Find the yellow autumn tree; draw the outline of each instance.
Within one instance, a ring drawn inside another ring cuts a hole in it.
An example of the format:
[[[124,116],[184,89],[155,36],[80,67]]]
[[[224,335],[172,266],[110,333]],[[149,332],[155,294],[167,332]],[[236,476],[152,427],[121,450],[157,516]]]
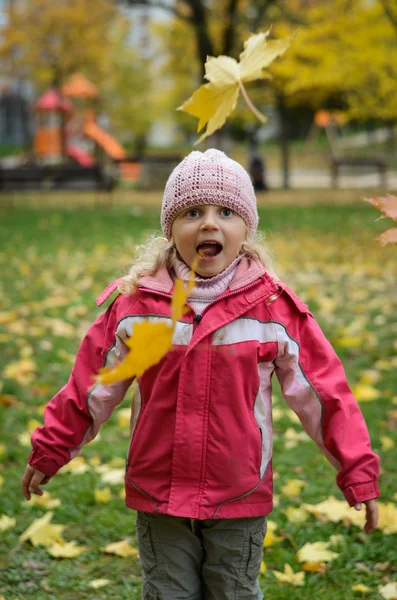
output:
[[[14,0],[8,9],[7,22],[3,28],[0,43],[0,52],[3,73],[29,78],[40,89],[52,85],[61,86],[70,75],[76,72],[83,72],[97,84],[104,80],[106,74],[107,56],[111,42],[108,37],[109,26],[118,16],[118,12],[113,3],[107,0],[96,0],[94,9],[91,0]]]

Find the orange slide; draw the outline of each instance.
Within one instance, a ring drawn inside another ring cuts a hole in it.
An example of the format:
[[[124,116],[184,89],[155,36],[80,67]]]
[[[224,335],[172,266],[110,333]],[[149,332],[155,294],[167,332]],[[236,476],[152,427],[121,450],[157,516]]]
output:
[[[87,119],[84,125],[84,135],[92,140],[104,149],[104,150],[113,160],[120,160],[126,157],[125,151],[119,142],[108,133],[101,128],[92,120]]]

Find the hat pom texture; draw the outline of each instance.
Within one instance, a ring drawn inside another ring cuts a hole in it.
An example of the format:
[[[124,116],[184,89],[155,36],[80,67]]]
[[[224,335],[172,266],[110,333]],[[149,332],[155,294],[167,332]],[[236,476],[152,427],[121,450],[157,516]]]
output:
[[[164,235],[169,239],[171,238],[173,221],[180,212],[192,206],[210,204],[222,206],[229,208],[239,215],[246,223],[249,237],[254,237],[258,224],[258,217],[255,193],[249,175],[240,164],[226,156],[224,152],[214,149],[210,149],[205,152],[193,151],[173,170],[166,184],[163,197],[161,216],[161,223]]]

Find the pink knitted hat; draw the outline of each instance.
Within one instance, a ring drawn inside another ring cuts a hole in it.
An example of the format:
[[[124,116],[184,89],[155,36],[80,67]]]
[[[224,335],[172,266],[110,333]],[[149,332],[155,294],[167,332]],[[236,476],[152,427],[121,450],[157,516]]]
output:
[[[221,151],[214,149],[210,149],[205,152],[193,151],[173,170],[166,184],[163,197],[161,216],[161,223],[164,235],[169,239],[171,238],[172,224],[175,218],[182,210],[196,205],[213,204],[227,207],[237,213],[246,222],[249,238],[255,234],[258,224],[258,216],[254,189],[248,174],[240,164],[229,158]]]

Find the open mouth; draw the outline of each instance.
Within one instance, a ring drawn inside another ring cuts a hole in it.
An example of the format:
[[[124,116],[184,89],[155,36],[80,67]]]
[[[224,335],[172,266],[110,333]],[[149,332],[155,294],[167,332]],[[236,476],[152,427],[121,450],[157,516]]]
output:
[[[223,248],[221,244],[217,242],[208,241],[202,243],[197,246],[196,250],[200,257],[200,258],[210,260],[214,259],[222,250]]]

